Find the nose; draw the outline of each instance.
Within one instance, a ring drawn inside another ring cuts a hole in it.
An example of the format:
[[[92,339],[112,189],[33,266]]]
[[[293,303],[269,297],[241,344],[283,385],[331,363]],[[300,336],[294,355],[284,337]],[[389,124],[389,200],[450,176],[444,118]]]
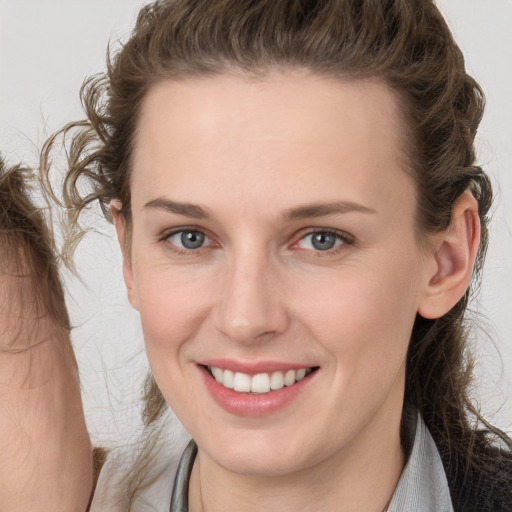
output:
[[[215,317],[217,329],[231,339],[241,343],[248,343],[269,338],[284,331],[288,323],[288,316],[285,302],[285,294],[275,268],[267,259],[246,255],[238,258],[230,263],[220,287],[221,291]]]

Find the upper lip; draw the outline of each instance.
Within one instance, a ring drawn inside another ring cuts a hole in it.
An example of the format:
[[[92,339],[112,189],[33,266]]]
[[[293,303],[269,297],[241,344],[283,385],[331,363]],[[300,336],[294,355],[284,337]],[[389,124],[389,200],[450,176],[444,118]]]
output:
[[[253,361],[253,362],[222,358],[216,358],[214,359],[210,359],[198,361],[198,364],[205,366],[220,368],[224,370],[230,370],[234,372],[238,372],[253,375],[261,373],[271,373],[275,371],[279,371],[296,370],[304,368],[312,368],[317,365],[306,363],[297,363],[269,360]]]

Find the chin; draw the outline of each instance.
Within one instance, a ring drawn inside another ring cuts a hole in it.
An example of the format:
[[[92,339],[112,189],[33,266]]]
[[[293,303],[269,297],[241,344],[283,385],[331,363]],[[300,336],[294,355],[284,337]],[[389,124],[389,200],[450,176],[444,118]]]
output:
[[[289,434],[275,435],[277,433],[257,431],[235,433],[231,432],[223,436],[212,437],[203,443],[199,440],[199,446],[215,463],[226,470],[237,474],[257,477],[278,476],[285,476],[315,464],[318,455],[313,448],[309,448],[303,440],[295,439]]]
[[[279,454],[274,453],[268,456],[263,455],[259,449],[255,446],[255,451],[259,454],[243,452],[225,453],[219,454],[219,460],[214,461],[226,470],[236,474],[255,477],[275,477],[288,475],[305,468],[307,466],[306,461],[302,460],[303,455],[295,457],[291,455],[282,456]]]

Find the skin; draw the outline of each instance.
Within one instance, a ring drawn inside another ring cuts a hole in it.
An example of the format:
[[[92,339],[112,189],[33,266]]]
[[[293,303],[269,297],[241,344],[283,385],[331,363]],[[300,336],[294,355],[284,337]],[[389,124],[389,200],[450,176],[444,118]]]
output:
[[[92,489],[92,452],[83,414],[76,362],[67,332],[59,326],[36,305],[30,268],[17,269],[13,274],[4,255],[0,272],[0,454],[0,512],[24,512],[30,510],[45,512],[82,512],[86,509]]]
[[[404,388],[407,345],[417,311],[432,317],[446,312],[465,289],[479,235],[474,200],[468,193],[454,211],[456,227],[420,245],[415,224],[415,184],[406,170],[401,145],[404,133],[393,94],[385,85],[373,81],[341,82],[298,71],[272,74],[256,81],[233,75],[158,84],[149,91],[140,114],[131,178],[133,229],[130,252],[125,255],[124,271],[130,302],[140,312],[148,357],[156,380],[166,399],[199,446],[190,489],[191,510],[290,511],[331,510],[380,512],[388,504],[404,464],[399,435]],[[207,393],[197,362],[224,357],[245,362],[274,360],[320,367],[298,397],[277,412],[255,419],[227,413]],[[146,204],[159,198],[200,207],[207,216],[201,218]],[[197,250],[184,250],[176,233],[187,228],[206,234],[205,244]],[[311,231],[338,233],[334,249],[319,251],[312,244]],[[359,206],[348,211],[305,213],[303,206],[342,203]],[[126,229],[117,203],[112,208],[122,248]]]

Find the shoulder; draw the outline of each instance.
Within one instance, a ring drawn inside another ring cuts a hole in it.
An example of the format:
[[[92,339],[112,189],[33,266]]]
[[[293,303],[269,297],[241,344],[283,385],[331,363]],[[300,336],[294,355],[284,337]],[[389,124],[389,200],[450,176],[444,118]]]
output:
[[[475,437],[474,447],[468,446],[466,454],[451,457],[444,460],[445,469],[454,506],[456,512],[512,512],[512,449],[503,442],[501,447],[490,442],[485,432],[478,432]],[[472,462],[468,461],[467,453],[473,453]]]
[[[190,438],[187,433],[176,428],[176,423],[172,422],[172,429],[167,426],[150,433],[146,432],[137,444],[115,449],[110,452],[99,476],[95,492],[90,507],[90,512],[165,512],[169,510],[175,476],[182,453]]]

